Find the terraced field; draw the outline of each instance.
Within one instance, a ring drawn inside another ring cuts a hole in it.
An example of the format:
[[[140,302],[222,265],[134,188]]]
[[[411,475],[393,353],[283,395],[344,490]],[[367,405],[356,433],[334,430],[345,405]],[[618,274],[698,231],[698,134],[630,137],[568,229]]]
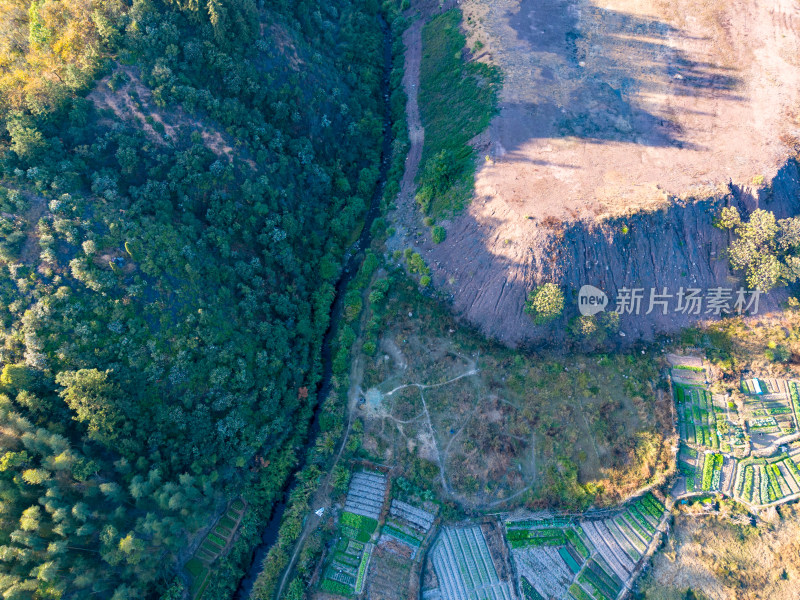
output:
[[[516,600],[516,595],[510,582],[500,580],[485,538],[479,526],[472,525],[465,527],[447,527],[443,529],[432,550],[432,561],[439,587],[435,590],[425,591],[424,598],[440,598],[444,600]]]
[[[658,526],[665,511],[663,504],[650,492],[613,514],[600,517],[561,517],[506,521],[506,534],[519,578],[519,590],[525,600],[539,600],[545,598],[573,598],[577,600],[613,600],[634,577],[638,567],[653,541]]]
[[[713,397],[697,380],[687,381],[686,371],[676,367],[672,371],[681,446],[676,460],[681,477],[673,492],[678,497],[685,494],[722,493],[755,507],[769,505],[796,498],[800,493],[800,469],[797,464],[800,454],[795,451],[790,455],[779,451],[778,446],[787,442],[796,431],[800,409],[800,389],[797,382],[773,379],[751,378],[741,380],[740,391],[746,395],[742,403],[744,411],[739,415],[732,401],[727,407],[724,397]],[[745,429],[749,437],[749,446],[745,445]],[[738,448],[738,457],[733,455],[732,448]]]
[[[214,568],[226,553],[231,541],[241,522],[246,509],[246,503],[241,499],[236,499],[227,508],[195,552],[194,556],[186,563],[185,568],[192,578],[190,593],[191,600],[199,600],[204,597],[204,593],[214,574]]]
[[[384,504],[387,488],[387,480],[385,475],[378,473],[360,472],[354,474],[351,480],[344,508],[338,523],[338,538],[333,549],[326,558],[319,586],[322,591],[342,596],[358,595],[363,591],[374,546],[372,542]]]

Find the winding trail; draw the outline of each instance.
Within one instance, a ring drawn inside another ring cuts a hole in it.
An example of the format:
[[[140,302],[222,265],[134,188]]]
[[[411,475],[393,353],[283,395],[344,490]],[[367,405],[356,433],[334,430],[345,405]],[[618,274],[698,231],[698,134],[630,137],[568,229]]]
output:
[[[437,388],[452,383],[465,377],[477,374],[480,370],[476,368],[472,368],[466,372],[451,379],[437,384],[428,384],[412,383],[401,385],[383,395],[385,396],[389,396],[400,390],[412,387],[416,387],[420,389],[428,389]]]

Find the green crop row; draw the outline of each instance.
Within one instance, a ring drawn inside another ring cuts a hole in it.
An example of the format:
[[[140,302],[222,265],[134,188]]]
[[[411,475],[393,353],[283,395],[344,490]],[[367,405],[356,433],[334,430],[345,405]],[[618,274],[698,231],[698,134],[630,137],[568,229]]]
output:
[[[376,529],[378,524],[377,520],[350,512],[343,512],[340,518],[340,523],[345,526],[351,527],[365,533],[372,534]]]
[[[577,584],[573,583],[569,588],[569,593],[577,600],[594,600],[593,596],[589,594],[581,587]]]
[[[567,540],[575,547],[577,551],[584,559],[588,558],[590,553],[588,549],[583,541],[580,537],[574,530],[570,528],[564,531]]]

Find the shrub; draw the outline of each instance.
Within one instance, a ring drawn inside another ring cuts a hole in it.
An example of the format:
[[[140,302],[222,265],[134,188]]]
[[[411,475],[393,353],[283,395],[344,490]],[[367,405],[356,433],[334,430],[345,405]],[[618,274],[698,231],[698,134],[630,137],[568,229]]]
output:
[[[564,306],[564,296],[562,291],[559,286],[553,283],[545,283],[531,291],[525,306],[525,312],[533,316],[535,324],[545,324],[557,318],[562,314]]]
[[[434,226],[432,229],[432,239],[434,243],[438,244],[442,242],[446,239],[446,230],[441,226]]]

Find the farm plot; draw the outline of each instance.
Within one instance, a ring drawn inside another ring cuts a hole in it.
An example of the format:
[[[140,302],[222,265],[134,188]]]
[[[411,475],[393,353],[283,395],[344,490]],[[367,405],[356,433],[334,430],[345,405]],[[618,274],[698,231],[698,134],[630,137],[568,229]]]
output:
[[[790,381],[787,385],[789,395],[793,413],[795,420],[796,427],[800,427],[800,390],[796,381]]]
[[[195,552],[194,556],[186,563],[185,568],[192,578],[192,584],[190,590],[190,597],[194,600],[199,600],[203,595],[212,575],[215,564],[226,552],[231,540],[236,532],[245,513],[246,505],[242,499],[236,499],[231,503]]]
[[[415,558],[420,547],[427,533],[432,527],[435,517],[432,513],[402,501],[394,499],[391,504],[389,514],[381,531],[380,543],[392,542],[406,546],[411,560]]]
[[[745,406],[744,418],[749,431],[754,449],[762,448],[773,444],[779,437],[796,433],[798,425],[798,391],[796,382],[773,379],[748,379],[742,381],[742,389],[748,396]]]
[[[387,479],[385,475],[377,473],[361,472],[353,474],[348,492],[344,509],[347,512],[376,520],[379,518],[385,499]]]
[[[734,488],[735,496],[742,501],[756,505],[764,505],[776,502],[800,493],[800,471],[794,459],[784,454],[767,460],[761,459],[742,461],[739,466],[739,474]]]
[[[509,582],[500,580],[496,570],[485,538],[479,526],[473,525],[464,528],[448,527],[443,529],[431,552],[431,559],[439,586],[439,595],[444,600],[511,600],[516,597]]]
[[[716,449],[720,449],[720,441],[717,427],[718,415],[710,394],[702,387],[674,384],[677,411],[679,419],[679,430],[688,444],[700,446]],[[724,418],[724,414],[719,416]]]
[[[616,515],[603,518],[585,517],[579,520],[568,518],[533,519],[506,522],[506,533],[519,578],[519,588],[527,598],[545,598],[614,599],[630,578],[651,544],[657,527],[665,511],[663,504],[649,492],[644,496],[630,503]]]
[[[723,455],[716,453],[709,453],[705,455],[703,466],[701,491],[719,491],[721,488],[721,480],[723,461]]]
[[[326,559],[319,586],[322,591],[343,596],[357,595],[363,591],[374,547],[371,541],[379,523],[387,487],[387,480],[384,474],[367,472],[358,472],[352,476],[344,508],[339,518],[338,525],[338,538],[335,546]]]

